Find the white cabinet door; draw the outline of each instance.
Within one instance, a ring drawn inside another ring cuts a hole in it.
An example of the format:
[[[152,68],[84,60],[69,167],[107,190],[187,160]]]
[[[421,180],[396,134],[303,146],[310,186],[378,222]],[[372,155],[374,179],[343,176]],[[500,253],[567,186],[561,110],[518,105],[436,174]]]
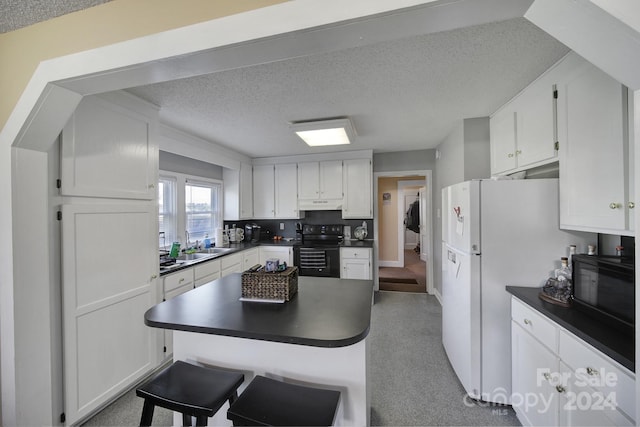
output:
[[[253,165],[253,204],[254,218],[273,218],[275,215],[275,207],[274,203],[275,199],[274,178],[275,174],[274,165]]]
[[[251,267],[259,263],[260,256],[259,255],[259,248],[252,248],[242,252],[242,271],[245,271]]]
[[[251,219],[253,215],[253,190],[252,165],[241,162],[239,170],[223,168],[224,194],[224,220],[231,220]]]
[[[298,198],[304,200],[314,200],[320,198],[320,181],[319,162],[303,162],[298,164]]]
[[[516,146],[516,113],[513,105],[508,104],[493,115],[490,119],[490,143],[491,171],[492,175],[507,172],[516,168],[516,160],[515,156]]]
[[[333,199],[343,199],[343,189],[342,160],[337,161],[307,162],[298,163],[298,198],[302,200]]]
[[[298,193],[298,179],[297,164],[279,164],[275,166],[275,218],[299,218],[299,214],[297,201]]]
[[[356,159],[354,160],[345,160],[343,164],[344,199],[342,213],[342,218],[372,218],[372,165],[370,159]]]
[[[157,110],[149,104],[133,96],[123,93],[106,95],[88,96],[83,99],[62,131],[61,170],[61,194],[67,196],[106,197],[155,200],[158,175],[158,149],[155,133],[157,121]]]
[[[240,190],[239,199],[239,219],[251,219],[253,215],[253,210],[252,165],[241,162],[239,174],[240,178],[239,185]]]
[[[322,199],[343,199],[343,176],[342,171],[343,165],[342,161],[324,161],[320,163],[320,195]]]
[[[164,329],[164,350],[165,358],[170,358],[173,353],[173,331]],[[186,284],[165,293],[164,300],[166,301],[193,289],[194,285],[192,281],[192,283]]]
[[[289,246],[287,247],[265,246],[259,246],[259,264],[265,265],[267,259],[276,258],[282,262],[286,262],[288,266],[293,266],[293,248]]]
[[[516,100],[517,118],[517,144],[515,153],[518,167],[528,166],[548,159],[555,158],[557,153],[555,146],[555,134],[554,130],[555,114],[554,83],[551,79],[556,75],[547,73],[528,87]]]
[[[371,280],[372,274],[371,261],[372,257],[371,254],[372,250],[368,248],[341,248],[340,251],[341,261],[341,278],[348,279],[354,279]]]
[[[586,61],[582,61],[558,86],[558,127],[560,150],[560,222],[563,229],[597,231],[613,234],[630,234],[627,219],[629,214],[627,189],[628,177],[627,139],[624,128],[627,111],[626,90],[615,80]]]
[[[106,204],[62,205],[62,248],[64,357],[65,409],[67,423],[71,425],[103,405],[153,369],[160,354],[157,344],[158,333],[143,323],[144,313],[158,301],[156,282],[158,268],[157,249],[157,230],[157,207],[154,203]]]
[[[559,394],[555,388],[562,383],[558,375],[559,371],[559,362],[557,356],[520,327],[516,322],[512,322],[512,406],[523,425],[536,426],[548,425],[546,426],[558,425],[558,410]]]

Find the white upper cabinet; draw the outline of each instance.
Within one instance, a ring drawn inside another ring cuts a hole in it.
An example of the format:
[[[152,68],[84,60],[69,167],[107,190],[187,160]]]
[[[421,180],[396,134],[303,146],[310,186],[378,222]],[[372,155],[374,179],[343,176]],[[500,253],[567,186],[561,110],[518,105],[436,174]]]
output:
[[[298,187],[297,164],[279,164],[275,165],[275,218],[299,218],[298,204],[297,201]]]
[[[297,205],[297,164],[283,164],[253,165],[253,180],[254,196],[253,200],[254,218],[258,219],[277,218],[299,218],[299,213]]]
[[[558,86],[558,132],[560,148],[560,226],[564,229],[591,231],[613,234],[633,235],[631,219],[633,215],[634,200],[630,196],[630,183],[633,173],[629,159],[629,130],[627,89],[618,82],[591,64],[576,55],[567,58],[568,71]]]
[[[554,89],[558,79],[558,71],[555,65],[527,87],[521,93],[490,117],[491,169],[492,175],[514,172],[532,167],[539,166],[556,160],[557,153],[555,144],[556,140],[555,122],[556,118],[556,100],[554,96]]]
[[[253,216],[253,189],[252,166],[246,163],[241,163],[239,169],[223,169],[224,192],[224,220],[234,220],[251,219]]]
[[[253,196],[254,218],[274,218],[275,214],[275,198],[274,179],[275,173],[274,164],[268,165],[253,165],[253,187],[254,191]]]
[[[343,198],[342,166],[342,160],[336,161],[306,162],[298,163],[298,181],[299,185],[298,198],[301,200],[335,200]]]
[[[344,201],[343,200],[342,215],[343,218],[372,218],[373,214],[372,203],[372,163],[370,159],[357,159],[353,160],[344,160],[343,167]]]
[[[127,93],[117,93],[84,97],[62,132],[61,169],[61,194],[67,196],[105,197],[150,200],[155,199],[158,168],[158,147],[155,135],[157,127],[157,108]]]

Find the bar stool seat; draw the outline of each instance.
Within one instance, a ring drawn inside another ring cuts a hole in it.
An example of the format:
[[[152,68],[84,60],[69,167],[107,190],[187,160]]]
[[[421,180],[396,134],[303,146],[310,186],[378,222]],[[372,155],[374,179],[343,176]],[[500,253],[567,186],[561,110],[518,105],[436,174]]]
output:
[[[244,374],[194,365],[181,361],[176,361],[140,387],[136,389],[136,395],[144,399],[143,411],[140,423],[141,426],[150,426],[155,406],[159,406],[164,408],[182,413],[184,425],[191,425],[192,416],[196,417],[197,426],[207,425],[207,418],[213,416],[228,399],[230,404],[236,400],[238,387],[244,382]]]
[[[333,424],[340,397],[340,391],[320,389],[286,383],[261,376],[256,376],[227,411],[227,418],[232,421],[234,426],[248,426],[252,425],[269,426],[329,426]]]

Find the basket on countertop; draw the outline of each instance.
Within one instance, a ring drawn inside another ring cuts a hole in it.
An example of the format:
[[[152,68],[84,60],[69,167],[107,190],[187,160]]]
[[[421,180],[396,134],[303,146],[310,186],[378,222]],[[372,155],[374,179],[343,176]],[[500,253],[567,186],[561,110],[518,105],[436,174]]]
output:
[[[287,267],[284,271],[278,272],[267,272],[261,271],[257,272],[247,271],[243,272],[241,276],[242,290],[242,298],[289,301],[297,292],[298,288],[298,267]]]

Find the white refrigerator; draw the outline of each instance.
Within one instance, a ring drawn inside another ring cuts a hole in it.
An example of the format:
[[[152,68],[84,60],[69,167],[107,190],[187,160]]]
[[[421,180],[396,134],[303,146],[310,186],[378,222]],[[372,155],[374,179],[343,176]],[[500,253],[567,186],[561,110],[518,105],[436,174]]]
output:
[[[587,233],[559,230],[558,179],[528,179],[524,180],[473,180],[442,189],[442,305],[443,344],[451,364],[469,396],[482,401],[511,404],[511,365],[510,296],[505,289],[507,285],[541,287],[554,270],[560,266],[560,257],[568,255],[568,246],[575,243],[579,252],[586,252],[587,245],[595,242],[595,235]]]

